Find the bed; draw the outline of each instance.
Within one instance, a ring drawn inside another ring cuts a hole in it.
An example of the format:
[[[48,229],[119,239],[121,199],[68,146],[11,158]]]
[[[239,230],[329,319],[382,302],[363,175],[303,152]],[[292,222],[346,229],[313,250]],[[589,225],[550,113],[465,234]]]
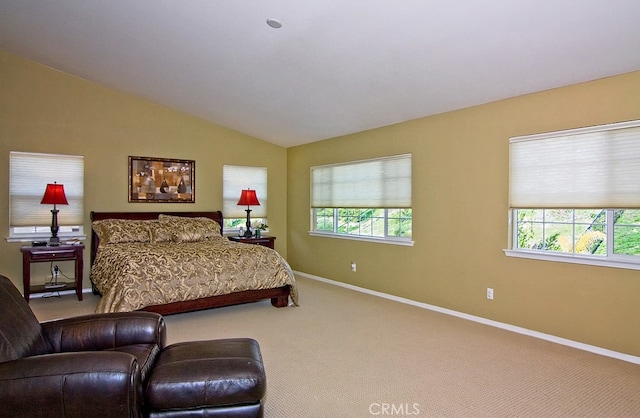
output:
[[[230,241],[222,235],[223,216],[220,211],[207,212],[91,212],[92,229],[90,253],[90,279],[94,293],[102,295],[95,312],[119,312],[137,310],[151,311],[166,315],[271,299],[272,306],[283,307],[297,304],[297,287],[295,278],[287,262],[276,251],[266,247]]]

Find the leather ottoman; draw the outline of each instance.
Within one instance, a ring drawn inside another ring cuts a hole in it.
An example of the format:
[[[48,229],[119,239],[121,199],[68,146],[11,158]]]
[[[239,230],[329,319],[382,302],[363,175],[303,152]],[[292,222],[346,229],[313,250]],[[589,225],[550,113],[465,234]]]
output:
[[[262,401],[266,388],[266,378],[259,346],[256,340],[246,338],[214,340],[177,343],[166,347],[160,354],[152,373],[146,389],[146,408],[150,417],[219,417],[263,417],[263,405]]]

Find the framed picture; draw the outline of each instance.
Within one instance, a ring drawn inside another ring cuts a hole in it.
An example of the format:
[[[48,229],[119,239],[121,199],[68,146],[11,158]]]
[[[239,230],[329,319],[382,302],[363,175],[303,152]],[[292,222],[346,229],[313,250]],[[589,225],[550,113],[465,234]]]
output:
[[[158,158],[129,156],[128,198],[129,202],[146,203],[195,203],[195,160],[185,160]]]

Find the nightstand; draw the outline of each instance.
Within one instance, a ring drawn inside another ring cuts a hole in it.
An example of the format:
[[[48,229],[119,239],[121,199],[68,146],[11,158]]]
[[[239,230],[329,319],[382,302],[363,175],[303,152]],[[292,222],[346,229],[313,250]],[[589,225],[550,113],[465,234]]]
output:
[[[78,300],[82,301],[83,250],[86,247],[82,244],[74,245],[44,246],[24,246],[20,248],[23,255],[23,275],[24,297],[27,302],[29,302],[30,294],[39,293],[47,293],[55,291],[70,290],[75,290]],[[44,285],[30,285],[31,267],[31,263],[46,262],[56,262],[59,261],[75,261],[75,277],[74,282],[65,283],[63,287],[49,288]]]
[[[232,241],[239,242],[256,245],[265,246],[274,249],[274,242],[277,237],[271,236],[266,236],[264,235],[259,238],[253,237],[227,236]]]

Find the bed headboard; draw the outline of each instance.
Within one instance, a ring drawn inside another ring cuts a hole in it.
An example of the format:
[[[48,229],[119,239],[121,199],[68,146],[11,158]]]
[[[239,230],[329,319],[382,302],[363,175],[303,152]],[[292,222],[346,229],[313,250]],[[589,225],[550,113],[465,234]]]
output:
[[[111,219],[144,220],[150,220],[157,219],[160,214],[187,217],[204,217],[212,219],[220,224],[220,232],[223,233],[223,216],[221,211],[201,212],[99,212],[91,211],[90,216],[91,222],[98,220]],[[91,243],[90,262],[92,266],[99,244],[99,238],[92,228],[91,235]]]

